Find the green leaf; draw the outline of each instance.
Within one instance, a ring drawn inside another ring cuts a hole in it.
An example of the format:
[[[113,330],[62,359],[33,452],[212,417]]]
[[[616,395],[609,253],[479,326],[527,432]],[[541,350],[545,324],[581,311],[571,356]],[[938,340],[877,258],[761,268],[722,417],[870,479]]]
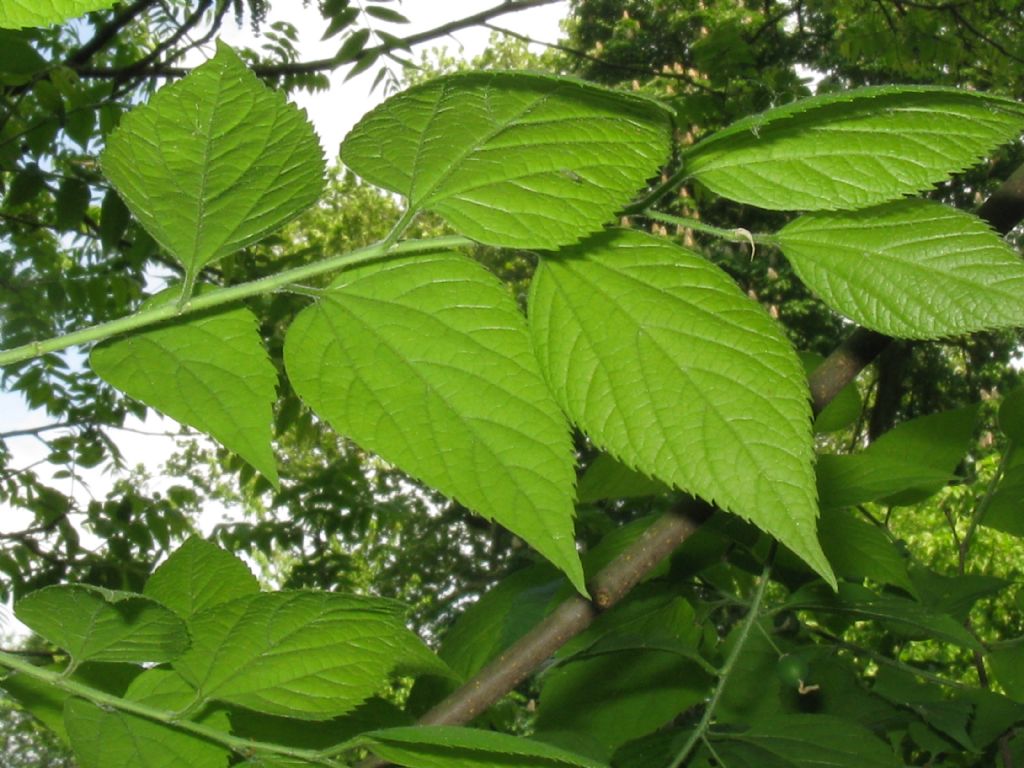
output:
[[[32,201],[46,188],[45,176],[36,164],[32,163],[21,170],[15,175],[7,191],[4,201],[5,207],[16,207]]]
[[[696,144],[687,154],[685,167],[693,177],[717,193],[734,200],[776,210],[842,210],[863,208],[926,190],[952,174],[972,166],[994,148],[1015,139],[1024,127],[1024,108],[1016,102],[974,92],[919,86],[882,86],[820,96],[792,103],[742,120]]]
[[[567,585],[558,572],[547,563],[537,563],[505,577],[462,612],[443,636],[438,654],[458,676],[460,681],[430,677],[417,679],[411,694],[408,710],[416,715],[422,714],[457,688],[457,682],[469,679],[531,629],[554,609],[567,594]]]
[[[396,23],[410,23],[407,18],[393,9],[376,6],[367,6],[364,11],[370,16],[387,22]]]
[[[226,768],[230,754],[227,749],[217,744],[166,725],[116,710],[107,710],[82,699],[70,699],[65,706],[65,726],[76,757],[81,768],[110,768],[114,766],[130,766],[134,768]]]
[[[35,74],[47,68],[48,63],[32,45],[28,34],[0,29],[0,84],[18,86],[31,82]],[[4,15],[9,12],[5,4],[0,6],[0,27],[11,26],[3,24]],[[39,80],[34,89],[38,95],[40,84],[45,82],[49,86],[49,81]]]
[[[5,0],[0,6],[0,28],[40,27],[60,23],[70,18],[83,15],[89,12],[109,8],[115,4],[116,0]]]
[[[577,494],[579,503],[589,503],[606,499],[622,499],[661,495],[671,490],[665,484],[628,467],[607,454],[602,454],[589,465],[579,482]]]
[[[0,687],[17,700],[18,704],[49,729],[64,743],[68,743],[68,736],[64,727],[64,706],[68,699],[73,698],[70,694],[46,682],[22,675],[14,674],[0,680]],[[97,663],[86,663],[79,666],[68,678],[72,681],[85,684],[94,689],[117,696],[123,696],[131,681],[143,671],[137,664]],[[59,673],[64,671],[64,664],[44,665],[48,671]]]
[[[122,200],[115,190],[108,190],[103,199],[101,207],[100,228],[101,243],[105,251],[110,251],[118,248],[131,220],[130,213]]]
[[[263,593],[216,605],[194,616],[190,624],[195,639],[189,652],[175,662],[174,668],[207,699],[224,701],[261,712],[303,719],[326,719],[346,713],[383,687],[393,670],[427,666],[433,658],[435,673],[444,667],[403,624],[403,606],[390,601],[331,593],[301,592]]]
[[[562,766],[578,766],[582,768],[604,768],[603,764],[543,743],[496,732],[449,726],[421,726],[380,730],[360,736],[357,742],[383,759],[408,768],[558,768]]]
[[[859,454],[847,455],[819,455],[816,467],[818,493],[822,510],[844,508],[892,497],[898,494],[910,493],[928,498],[953,479],[952,473],[921,464],[914,460],[892,460],[886,457],[877,457],[867,451]]]
[[[839,576],[851,580],[871,579],[876,582],[900,587],[913,594],[915,590],[907,572],[907,563],[899,549],[880,528],[855,517],[852,513],[841,509],[827,510],[823,507],[819,527],[819,535],[823,549],[832,567]]]
[[[982,647],[975,637],[951,617],[913,600],[889,595],[879,595],[858,585],[841,583],[837,594],[824,588],[819,584],[810,584],[794,592],[785,604],[786,608],[798,610],[811,610],[850,616],[860,620],[867,619],[875,620],[901,630],[914,638],[930,638],[952,643],[961,647],[981,651]]]
[[[231,732],[238,737],[290,747],[316,751],[328,749],[368,731],[382,728],[414,725],[413,719],[394,704],[379,698],[370,698],[346,715],[328,720],[309,721],[264,714],[241,708],[232,708],[230,712]]]
[[[999,407],[998,418],[999,428],[1004,434],[1019,445],[1024,446],[1024,387],[1018,387],[1010,392],[1003,400]]]
[[[56,229],[63,231],[77,229],[81,223],[88,209],[90,200],[90,193],[89,186],[81,180],[76,178],[66,178],[61,183],[55,196],[54,204]]]
[[[228,46],[219,43],[217,55],[177,83],[164,87],[146,104],[128,113],[110,136],[101,158],[103,170],[135,215],[157,242],[184,265],[188,276],[193,276],[203,267],[252,244],[292,219],[317,200],[323,187],[324,161],[318,140],[303,111],[288,103],[283,94],[267,89]]]
[[[1024,264],[1008,245],[977,217],[933,201],[905,200],[870,209],[851,212],[806,214],[786,225],[777,235],[782,248],[800,279],[832,308],[865,327],[896,337],[930,339],[989,329],[1024,326]]]
[[[564,410],[601,448],[632,468],[702,497],[748,519],[784,543],[831,582],[833,577],[815,536],[816,508],[808,395],[802,366],[778,327],[725,274],[693,252],[639,232],[613,230],[542,259],[533,281],[530,299],[530,322],[540,364]]]
[[[389,100],[363,118],[343,141],[341,155],[344,163],[369,182],[405,196],[412,211],[431,210],[441,215],[459,232],[478,241],[500,247],[553,248],[572,243],[612,220],[616,211],[654,174],[669,152],[670,114],[656,102],[566,78],[511,72],[453,74],[413,87]]]
[[[89,357],[93,371],[113,386],[178,421],[208,434],[257,468],[272,483],[277,484],[277,467],[271,444],[273,420],[272,405],[276,397],[277,373],[263,347],[255,315],[244,307],[189,316],[185,320],[168,322],[96,346]],[[148,300],[144,309],[173,301],[181,294],[176,286]]]
[[[1016,465],[1007,470],[991,498],[980,523],[988,527],[1019,537],[1024,537],[1024,465]]]
[[[736,659],[729,676],[729,683],[722,692],[715,712],[716,722],[740,726],[778,713],[787,688],[777,672],[781,653],[771,639],[773,631],[771,617],[763,616],[757,620],[758,626],[744,639],[741,625],[735,623],[729,631],[720,647],[721,654],[727,657],[738,642],[744,642],[741,652]]]
[[[966,730],[973,711],[971,703],[959,697],[953,699],[939,684],[921,682],[909,671],[883,666],[874,675],[875,681],[872,687],[872,693],[912,712],[945,738],[956,741],[960,746],[972,752],[978,752]],[[913,734],[916,741],[920,739],[919,734]],[[925,735],[927,739],[932,740],[932,735]]]
[[[712,738],[712,742],[723,764],[735,768],[765,768],[769,766],[790,766],[798,768],[899,768],[902,764],[889,746],[870,731],[848,720],[823,715],[793,714],[761,719],[743,733],[722,733]]]
[[[1024,702],[1024,646],[1018,645],[1013,645],[990,651],[986,656],[994,675],[999,684],[1010,698],[1018,702]]]
[[[88,661],[120,662],[165,662],[179,657],[189,647],[189,635],[184,622],[156,601],[138,594],[77,584],[50,586],[31,593],[16,603],[15,614],[20,620],[36,632],[68,653],[76,664]]]
[[[475,511],[497,521],[529,543],[568,575],[577,589],[584,592],[582,568],[575,547],[573,527],[573,452],[567,423],[551,397],[538,370],[523,317],[504,286],[475,262],[452,253],[386,261],[344,272],[316,303],[298,316],[287,333],[284,356],[289,377],[303,401],[341,433]]]
[[[915,593],[921,603],[932,609],[951,616],[960,623],[966,623],[969,615],[976,602],[983,598],[994,596],[1012,583],[1007,580],[993,576],[979,573],[958,574],[954,576],[945,576],[923,567],[917,566],[908,569]]]
[[[191,537],[184,543],[148,578],[143,594],[162,603],[183,618],[188,619],[200,612],[216,605],[259,592],[259,586],[255,577],[243,562],[211,542],[198,537]]]
[[[656,596],[617,608],[564,651],[569,659],[543,676],[536,726],[538,733],[578,733],[591,735],[609,755],[622,744],[657,730],[683,711],[705,700],[714,680],[694,659],[700,636],[692,607],[683,600]]]
[[[858,454],[834,456],[824,455],[819,457],[816,469],[819,495],[822,509],[848,507],[867,502],[876,502],[891,505],[906,505],[920,502],[936,493],[954,477],[954,471],[968,449],[977,415],[977,405],[916,418],[898,425],[882,436]]]

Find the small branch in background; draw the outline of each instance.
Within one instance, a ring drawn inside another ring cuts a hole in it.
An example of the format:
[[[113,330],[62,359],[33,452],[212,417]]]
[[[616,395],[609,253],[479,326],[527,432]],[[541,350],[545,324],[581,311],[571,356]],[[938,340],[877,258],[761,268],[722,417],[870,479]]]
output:
[[[99,28],[91,40],[76,51],[65,61],[66,66],[74,69],[84,64],[113,40],[121,30],[151,7],[157,4],[160,0],[135,0],[137,1],[125,7],[120,11],[106,24]]]
[[[482,26],[492,18],[536,7],[552,4],[560,0],[506,0],[498,5],[464,18],[451,21],[428,30],[401,38],[392,43],[379,45],[365,50],[365,55],[385,55],[397,49],[402,50],[473,26]],[[138,67],[138,61],[122,67],[78,67],[77,72],[81,77],[122,79],[128,75],[145,77],[150,76],[173,78],[186,76],[190,72],[190,68],[160,65]],[[335,57],[305,62],[290,62],[252,67],[253,72],[261,77],[293,76],[333,71],[346,62]]]

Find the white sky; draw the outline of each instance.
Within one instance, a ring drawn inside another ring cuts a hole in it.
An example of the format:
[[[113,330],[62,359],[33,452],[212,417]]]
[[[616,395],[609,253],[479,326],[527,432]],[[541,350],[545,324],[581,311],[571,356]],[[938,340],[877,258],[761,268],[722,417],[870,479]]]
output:
[[[293,97],[295,102],[306,110],[319,135],[329,163],[336,159],[341,139],[360,117],[384,98],[383,88],[368,92],[379,67],[373,68],[344,84],[346,68],[332,76],[331,89],[317,94],[299,93]],[[175,422],[152,414],[144,424],[132,419],[126,426],[129,430],[113,432],[129,463],[143,463],[154,475],[175,449],[175,441],[160,434],[179,430]],[[373,20],[377,28],[399,36],[416,33],[497,6],[500,0],[406,0],[394,6],[411,20],[409,25],[395,25]],[[340,44],[339,36],[321,43],[324,22],[312,2],[305,9],[298,0],[275,0],[266,25],[283,18],[295,25],[299,32],[299,48],[303,61],[333,56]],[[556,42],[559,36],[559,23],[569,10],[567,0],[496,18],[497,24],[543,41]],[[19,395],[0,392],[0,432],[34,428],[51,422],[45,413],[29,410]],[[451,54],[471,59],[485,49],[491,31],[483,28],[463,30],[414,49],[412,59],[418,62],[421,51],[446,45]],[[99,470],[81,472],[88,482],[88,488],[74,485],[71,480],[51,480],[54,487],[74,495],[84,503],[91,497],[102,499],[113,485],[113,477]],[[44,445],[35,437],[17,437],[8,441],[14,456],[11,467],[22,468],[44,459],[47,453]],[[239,30],[232,20],[224,28],[222,40],[236,46],[255,44],[248,24]],[[19,530],[32,522],[26,516],[0,504],[0,530]],[[216,514],[202,526],[209,530],[217,521]],[[38,473],[45,479],[50,476],[41,466]],[[0,611],[0,635],[4,629],[4,617]],[[213,45],[209,45],[206,54],[213,55]],[[160,488],[168,485],[157,482],[154,487]]]

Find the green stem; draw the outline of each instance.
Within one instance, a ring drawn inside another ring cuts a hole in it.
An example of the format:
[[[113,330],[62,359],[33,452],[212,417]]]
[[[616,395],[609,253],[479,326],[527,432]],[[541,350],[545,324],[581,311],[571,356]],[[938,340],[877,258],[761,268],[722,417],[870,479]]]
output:
[[[689,176],[684,164],[680,169],[675,172],[672,176],[660,184],[653,190],[642,198],[626,206],[620,213],[627,216],[643,213],[652,205],[656,204],[661,198],[682,184]]]
[[[696,219],[679,217],[651,210],[645,210],[642,215],[653,220],[682,227],[712,235],[730,242],[747,243],[752,242],[763,245],[777,245],[777,239],[774,235],[762,233],[752,233],[745,229],[740,228],[732,229],[719,228]]]
[[[387,249],[391,249],[410,226],[419,211],[409,208],[402,215],[382,242],[383,246]]]
[[[322,752],[289,747],[242,738],[192,721],[175,719],[174,713],[154,708],[139,702],[131,701],[94,688],[64,676],[63,672],[57,672],[36,666],[11,654],[0,652],[0,666],[60,690],[70,695],[87,700],[106,710],[113,709],[150,720],[222,745],[237,754],[248,755],[263,753],[285,756],[333,768],[337,768],[338,763],[325,757]]]
[[[752,629],[760,615],[760,608],[764,598],[769,581],[775,549],[773,544],[772,553],[767,560],[745,618],[735,642],[720,670],[717,684],[706,706],[700,721],[667,768],[677,768],[687,760],[697,743],[704,739],[736,663],[750,636]]]
[[[203,293],[190,299],[180,308],[173,302],[56,337],[0,351],[0,366],[27,360],[76,345],[98,342],[116,335],[141,329],[158,323],[254,296],[276,291],[297,282],[359,264],[385,258],[471,246],[474,242],[461,236],[445,236],[400,243],[391,247],[379,243],[253,281]]]
[[[996,470],[986,489],[985,493],[972,514],[967,530],[960,544],[960,562],[962,568],[966,560],[972,540],[980,523],[988,509],[998,486],[1017,449],[1017,441],[1011,440],[1002,455]]]

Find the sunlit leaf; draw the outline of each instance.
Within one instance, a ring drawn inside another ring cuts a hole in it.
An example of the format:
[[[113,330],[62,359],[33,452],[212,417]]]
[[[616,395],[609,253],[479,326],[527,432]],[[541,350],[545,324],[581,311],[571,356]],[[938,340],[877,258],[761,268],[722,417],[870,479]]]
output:
[[[259,586],[255,576],[243,562],[214,544],[198,537],[191,537],[162,563],[145,583],[144,594],[158,601],[186,619],[210,607],[258,592]]]
[[[174,663],[174,668],[206,699],[220,700],[265,713],[305,719],[327,719],[348,712],[382,688],[395,670],[443,672],[444,664],[431,655],[419,639],[404,626],[402,605],[390,601],[331,593],[307,592],[277,592],[257,594],[214,606],[194,616],[189,623],[195,640],[189,652]]]
[[[114,5],[117,0],[4,0],[0,5],[0,28],[40,27],[60,23],[70,18],[83,15],[89,12],[105,9]]]
[[[286,339],[285,364],[294,388],[311,407],[341,433],[475,511],[506,526],[562,569],[582,591],[583,577],[573,533],[573,456],[568,426],[541,378],[522,314],[502,284],[473,261],[450,253],[386,261],[344,272],[324,295],[293,322]]]
[[[603,449],[627,465],[747,518],[791,548],[827,579],[833,579],[815,535],[816,507],[808,394],[802,366],[776,324],[721,271],[693,252],[638,232],[610,231],[543,258],[534,278],[530,299],[530,322],[541,367],[565,412]]]
[[[154,662],[168,661],[181,655],[189,647],[189,635],[184,622],[164,606],[142,595],[79,584],[49,586],[31,593],[20,600],[15,607],[15,615],[25,624],[49,641],[66,651],[76,663],[91,661],[117,662],[121,661]]]
[[[936,338],[983,330],[1024,325],[1024,264],[1000,237],[974,216],[932,201],[907,200],[855,212],[805,214],[784,227],[777,235],[784,252],[800,279],[834,309],[865,327],[893,336],[909,338]]]
[[[184,265],[188,275],[193,276],[204,266],[256,242],[302,212],[319,198],[323,184],[324,164],[319,142],[303,111],[288,103],[283,94],[267,89],[228,46],[219,43],[217,55],[182,80],[164,87],[146,104],[127,114],[109,138],[101,158],[103,170],[124,198],[129,208],[157,242]]]
[[[442,215],[457,231],[481,242],[502,247],[553,248],[576,241],[614,219],[614,215],[657,171],[669,152],[670,114],[656,102],[571,79],[516,72],[474,72],[438,78],[397,95],[364,117],[346,138],[342,147],[342,161],[367,181],[407,197],[411,211],[430,210]]]
[[[276,397],[277,373],[262,345],[256,316],[244,307],[187,316],[182,321],[170,321],[96,346],[89,357],[93,371],[113,386],[179,422],[207,433],[258,469],[270,482],[277,483],[277,467],[271,444],[273,419],[271,407]],[[182,289],[172,288],[147,302],[146,308],[174,301]]]
[[[686,167],[690,174],[721,196],[772,210],[842,210],[863,208],[926,190],[950,175],[970,167],[995,148],[1016,138],[1024,128],[1024,106],[1012,101],[971,91],[921,86],[879,86],[827,94],[785,105],[744,119],[696,144],[687,154]]]

